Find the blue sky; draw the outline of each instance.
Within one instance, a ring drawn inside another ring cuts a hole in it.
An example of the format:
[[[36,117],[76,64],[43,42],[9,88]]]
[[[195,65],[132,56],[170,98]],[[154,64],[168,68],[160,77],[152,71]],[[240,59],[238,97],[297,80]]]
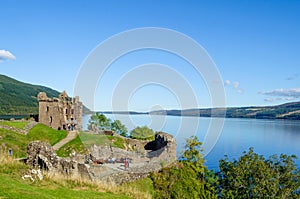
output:
[[[1,25],[0,32],[0,73],[28,83],[44,85],[60,91],[65,90],[72,95],[75,81],[81,65],[92,50],[103,41],[116,34],[130,29],[148,27],[159,27],[171,29],[182,33],[194,39],[207,51],[216,64],[224,82],[227,106],[270,105],[300,100],[300,1],[170,1],[85,1],[81,0],[75,1],[20,1],[1,1],[0,14]],[[165,64],[174,69],[186,79],[193,89],[201,107],[211,107],[211,101],[202,77],[197,75],[191,66],[183,60],[169,53],[153,50],[146,50],[138,52],[131,53],[114,62],[99,81],[98,87],[95,93],[95,110],[110,110],[113,96],[113,91],[121,78],[131,70],[142,64],[153,63],[160,63]],[[128,101],[129,110],[145,111],[160,108],[191,108],[181,107],[175,93],[164,87],[154,84],[141,87],[135,91]]]

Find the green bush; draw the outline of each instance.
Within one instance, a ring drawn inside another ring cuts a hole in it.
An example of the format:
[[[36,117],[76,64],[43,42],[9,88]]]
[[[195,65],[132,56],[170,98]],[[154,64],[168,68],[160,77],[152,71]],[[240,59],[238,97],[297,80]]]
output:
[[[154,140],[155,135],[154,131],[146,126],[142,126],[144,127],[137,127],[131,131],[130,136],[131,138],[141,140]]]

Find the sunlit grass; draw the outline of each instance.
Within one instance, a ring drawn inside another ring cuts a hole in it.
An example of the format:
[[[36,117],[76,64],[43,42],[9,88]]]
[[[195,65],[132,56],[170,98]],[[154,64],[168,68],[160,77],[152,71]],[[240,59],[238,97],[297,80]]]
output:
[[[124,143],[125,145],[125,140],[121,138],[120,137],[107,135],[93,134],[82,132],[79,133],[81,141],[85,144],[83,145],[90,146],[94,144],[96,145],[107,146],[117,147],[118,148],[125,149]]]
[[[27,199],[36,198],[76,198],[80,199],[85,198],[124,199],[128,198],[149,199],[153,197],[146,191],[139,191],[134,184],[129,184],[125,186],[118,186],[113,184],[92,182],[88,180],[76,179],[67,179],[59,175],[53,176],[48,173],[44,173],[44,178],[42,181],[36,180],[33,182],[30,180],[24,180],[21,178],[24,173],[28,171],[29,167],[7,155],[3,149],[0,149],[0,198],[23,198]]]
[[[43,124],[37,124],[31,129],[27,135],[27,137],[30,141],[37,140],[49,142],[52,146],[53,145],[57,143],[61,140],[65,138],[67,135],[67,131],[63,131],[57,130],[50,128]]]
[[[24,127],[28,124],[30,123],[27,121],[0,121],[0,125],[3,125],[12,127],[20,129],[24,129]]]
[[[26,149],[28,144],[32,141],[38,140],[48,142],[52,145],[53,145],[58,142],[62,139],[66,137],[67,133],[66,131],[60,131],[52,129],[42,124],[37,124],[37,125],[33,127],[27,135],[24,135],[10,130],[2,129],[0,127],[0,145],[4,147],[5,147],[5,153],[8,153],[9,148],[10,150],[11,148],[13,152],[13,156],[17,158],[26,156]]]
[[[61,147],[57,152],[57,155],[61,157],[68,157],[69,155],[72,151],[73,149],[76,153],[83,154],[87,154],[88,152],[86,148],[82,142],[79,136],[77,134],[77,137]]]

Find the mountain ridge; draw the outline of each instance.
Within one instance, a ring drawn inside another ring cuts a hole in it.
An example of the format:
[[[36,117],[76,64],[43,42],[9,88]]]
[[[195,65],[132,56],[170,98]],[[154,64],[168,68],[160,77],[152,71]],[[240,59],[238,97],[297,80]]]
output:
[[[291,102],[278,105],[270,106],[253,106],[241,107],[207,108],[195,108],[179,110],[180,109],[166,110],[159,110],[147,112],[125,111],[104,111],[101,113],[114,114],[142,114],[159,115],[182,116],[205,117],[215,117],[238,118],[244,118],[267,119],[281,119],[300,120],[300,101],[298,102]]]

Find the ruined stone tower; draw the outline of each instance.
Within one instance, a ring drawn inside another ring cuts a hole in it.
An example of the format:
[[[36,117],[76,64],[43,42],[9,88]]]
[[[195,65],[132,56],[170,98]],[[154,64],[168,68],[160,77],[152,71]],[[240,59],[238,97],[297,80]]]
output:
[[[48,98],[45,92],[41,92],[38,94],[39,110],[39,122],[44,124],[55,129],[66,129],[64,130],[81,129],[82,127],[82,102],[79,101],[79,97],[77,96],[73,99],[68,96],[64,90],[59,96],[59,98]]]

